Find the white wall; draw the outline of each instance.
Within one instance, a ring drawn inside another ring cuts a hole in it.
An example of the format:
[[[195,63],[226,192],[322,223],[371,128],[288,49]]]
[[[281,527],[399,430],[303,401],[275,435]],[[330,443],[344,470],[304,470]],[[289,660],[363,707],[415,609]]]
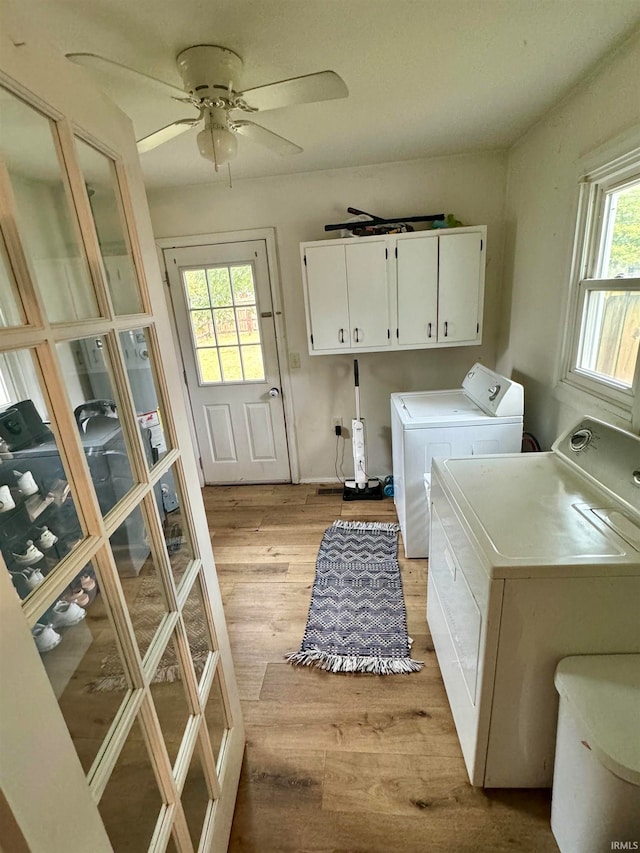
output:
[[[149,202],[155,238],[269,227],[276,230],[288,351],[301,353],[301,367],[291,371],[301,480],[335,479],[336,440],[331,423],[335,415],[348,425],[354,414],[353,356],[308,356],[299,248],[302,241],[330,238],[323,225],[348,220],[347,208],[351,206],[387,218],[453,212],[463,223],[488,225],[484,339],[482,346],[359,355],[362,416],[366,419],[370,475],[382,476],[391,473],[389,394],[395,391],[459,387],[468,367],[477,360],[494,365],[499,317],[506,159],[502,151],[336,170],[237,182],[231,189],[217,184],[149,191]],[[350,447],[345,447],[345,475],[353,474]]]
[[[527,134],[510,152],[505,218],[504,301],[497,365],[498,369],[520,380],[525,386],[525,428],[533,432],[545,447],[549,446],[560,431],[578,420],[583,414],[590,413],[615,422],[612,416],[596,408],[594,399],[581,395],[571,400],[555,387],[564,320],[578,193],[577,179],[580,159],[640,121],[640,35],[636,34]]]

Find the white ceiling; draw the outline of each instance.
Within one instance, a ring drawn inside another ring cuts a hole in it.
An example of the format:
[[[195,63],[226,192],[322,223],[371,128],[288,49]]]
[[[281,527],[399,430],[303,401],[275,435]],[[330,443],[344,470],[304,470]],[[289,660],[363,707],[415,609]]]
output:
[[[232,165],[234,180],[508,147],[585,76],[595,64],[640,25],[640,0],[135,0],[22,0],[20,6],[63,52],[95,52],[181,87],[174,57],[188,45],[207,43],[230,47],[245,59],[243,89],[327,69],[336,71],[350,88],[348,98],[256,114],[250,118],[301,145],[304,153],[284,158],[240,138],[239,155]],[[219,173],[197,153],[195,128],[140,158],[148,188],[228,179],[224,170]],[[131,118],[138,138],[193,112],[143,83],[132,88],[117,75],[93,77]]]

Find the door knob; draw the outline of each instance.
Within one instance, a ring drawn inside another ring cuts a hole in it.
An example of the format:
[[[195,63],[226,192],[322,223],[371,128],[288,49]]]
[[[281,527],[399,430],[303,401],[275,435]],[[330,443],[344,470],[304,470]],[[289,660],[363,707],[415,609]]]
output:
[[[280,392],[278,388],[276,387],[272,387],[268,392],[270,397],[275,398],[279,396]]]

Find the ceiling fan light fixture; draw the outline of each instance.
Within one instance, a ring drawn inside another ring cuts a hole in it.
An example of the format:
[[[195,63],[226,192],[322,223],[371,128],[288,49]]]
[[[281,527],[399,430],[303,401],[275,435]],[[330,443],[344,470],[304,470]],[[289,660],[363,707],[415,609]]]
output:
[[[213,162],[216,170],[222,165],[234,159],[237,155],[238,144],[236,135],[230,130],[226,124],[217,119],[213,110],[205,117],[205,128],[197,134],[197,142],[200,155],[204,158]]]

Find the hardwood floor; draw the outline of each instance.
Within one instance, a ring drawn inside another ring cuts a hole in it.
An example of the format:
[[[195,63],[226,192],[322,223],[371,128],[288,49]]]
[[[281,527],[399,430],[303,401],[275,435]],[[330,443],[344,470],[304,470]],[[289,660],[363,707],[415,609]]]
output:
[[[348,853],[439,853],[443,851],[558,851],[549,827],[550,791],[478,790],[469,785],[451,714],[425,620],[427,560],[405,560],[399,553],[413,657],[426,662],[422,672],[403,676],[339,675],[288,665],[283,656],[298,649],[304,632],[319,545],[324,531],[335,519],[396,520],[393,501],[343,502],[340,495],[319,495],[316,485],[209,487],[203,491],[247,728],[247,744],[229,850],[244,853]]]

